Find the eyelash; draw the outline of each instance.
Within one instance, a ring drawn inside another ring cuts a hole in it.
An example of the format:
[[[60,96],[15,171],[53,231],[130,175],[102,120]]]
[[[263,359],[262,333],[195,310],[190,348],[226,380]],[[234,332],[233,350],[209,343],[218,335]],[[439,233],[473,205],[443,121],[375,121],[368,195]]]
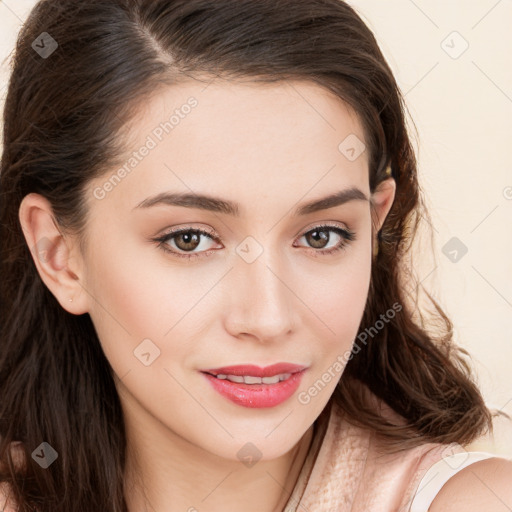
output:
[[[151,239],[152,241],[157,242],[159,247],[166,253],[169,253],[179,258],[193,259],[202,256],[210,256],[211,254],[206,251],[198,253],[183,254],[167,247],[166,242],[183,233],[192,233],[205,235],[217,242],[219,241],[212,232],[197,228],[184,228],[169,232],[159,237]],[[354,232],[348,229],[344,229],[337,226],[324,224],[316,226],[302,234],[299,238],[301,238],[307,234],[316,231],[333,231],[340,235],[342,238],[338,245],[330,249],[326,250],[310,248],[316,253],[315,256],[319,254],[323,256],[332,254],[346,248],[348,244],[356,239]]]

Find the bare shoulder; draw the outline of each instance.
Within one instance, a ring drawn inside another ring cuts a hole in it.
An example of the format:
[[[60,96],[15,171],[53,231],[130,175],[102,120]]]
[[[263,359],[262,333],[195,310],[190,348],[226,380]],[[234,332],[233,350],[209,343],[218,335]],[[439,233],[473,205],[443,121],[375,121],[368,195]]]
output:
[[[471,464],[458,472],[445,483],[431,504],[428,512],[480,512],[484,510],[488,512],[510,512],[512,508],[512,460],[499,457],[491,457]]]

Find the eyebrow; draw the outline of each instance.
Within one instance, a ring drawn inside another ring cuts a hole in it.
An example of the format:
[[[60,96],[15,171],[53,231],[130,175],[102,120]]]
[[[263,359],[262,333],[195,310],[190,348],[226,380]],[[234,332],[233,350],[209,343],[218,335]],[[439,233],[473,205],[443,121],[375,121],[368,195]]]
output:
[[[200,209],[240,217],[240,207],[238,203],[203,194],[189,193],[178,193],[164,192],[152,197],[147,198],[133,208],[136,209],[140,208],[145,209],[157,205],[166,205]],[[301,216],[342,205],[352,201],[369,201],[365,193],[356,187],[346,189],[342,190],[328,196],[308,202],[298,207],[294,210],[293,215],[297,216]]]

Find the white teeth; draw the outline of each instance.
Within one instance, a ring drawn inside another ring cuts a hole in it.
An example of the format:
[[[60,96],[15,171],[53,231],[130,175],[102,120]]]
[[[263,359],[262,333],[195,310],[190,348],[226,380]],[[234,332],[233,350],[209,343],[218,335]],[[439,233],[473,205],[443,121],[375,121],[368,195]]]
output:
[[[275,384],[281,381],[288,379],[291,375],[291,373],[285,373],[270,377],[266,377],[244,376],[240,376],[221,374],[215,375],[219,379],[225,379],[229,380],[233,382],[249,384],[262,384],[260,383],[269,384]]]
[[[262,382],[262,378],[260,377],[249,376],[245,376],[243,377],[242,378],[243,382],[247,384],[261,384]]]

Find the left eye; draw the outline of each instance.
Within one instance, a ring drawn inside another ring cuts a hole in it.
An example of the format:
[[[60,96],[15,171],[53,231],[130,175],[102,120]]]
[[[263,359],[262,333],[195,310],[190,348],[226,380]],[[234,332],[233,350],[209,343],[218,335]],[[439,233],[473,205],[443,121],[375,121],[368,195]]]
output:
[[[218,242],[220,241],[213,233],[200,229],[185,228],[173,231],[154,239],[164,251],[178,257],[182,257],[191,259],[202,255],[207,256],[211,255],[203,246],[201,239],[202,236]],[[347,229],[329,225],[322,225],[314,228],[304,233],[299,239],[305,238],[312,249],[319,249],[313,252],[324,255],[330,254],[342,249],[350,242],[355,240],[355,233]],[[328,232],[335,232],[339,240],[334,246],[328,247],[328,243],[332,240]],[[204,250],[195,252],[190,252],[199,248]],[[191,254],[184,254],[179,251],[188,252]]]
[[[339,226],[321,225],[323,226],[318,226],[306,232],[301,238],[305,238],[312,247],[316,249],[325,249],[321,251],[316,251],[324,254],[330,254],[345,247],[351,241],[355,240],[355,233],[349,230],[338,227]],[[334,232],[339,239],[337,243],[326,249],[327,245],[331,240],[331,236],[327,233]]]

